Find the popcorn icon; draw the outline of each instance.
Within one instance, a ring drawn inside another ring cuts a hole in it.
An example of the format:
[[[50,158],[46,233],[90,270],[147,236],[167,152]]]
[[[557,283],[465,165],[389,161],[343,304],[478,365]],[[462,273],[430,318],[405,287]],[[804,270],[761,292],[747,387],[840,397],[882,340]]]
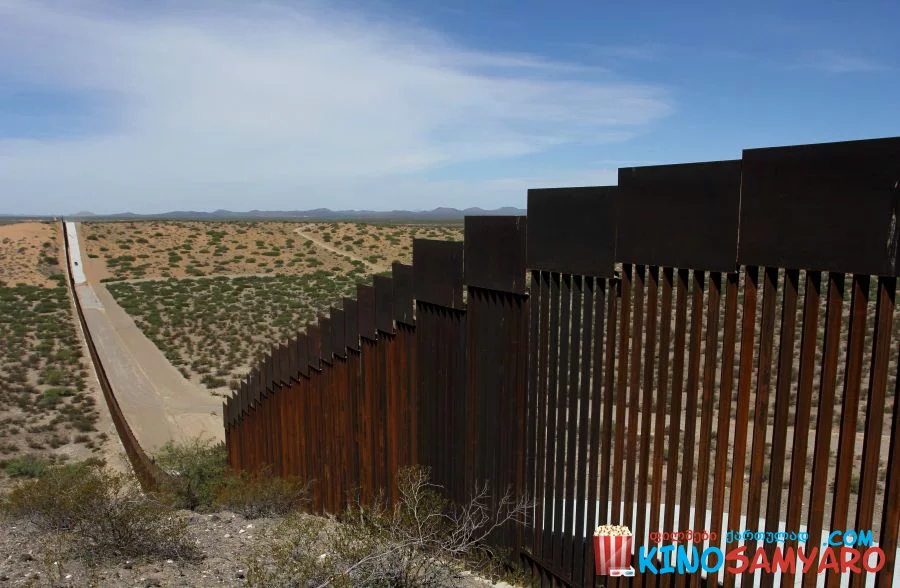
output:
[[[595,531],[593,536],[595,553],[595,571],[597,575],[616,576],[630,577],[636,573],[631,565],[632,553],[632,534],[627,526],[609,525],[600,525]]]

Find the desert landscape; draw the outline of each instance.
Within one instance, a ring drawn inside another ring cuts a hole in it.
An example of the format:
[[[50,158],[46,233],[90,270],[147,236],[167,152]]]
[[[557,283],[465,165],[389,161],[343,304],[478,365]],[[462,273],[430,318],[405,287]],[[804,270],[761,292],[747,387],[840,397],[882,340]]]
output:
[[[32,222],[0,225],[0,334],[2,357],[0,361],[0,486],[12,477],[37,475],[50,465],[75,461],[98,455],[108,457],[121,450],[111,426],[89,362],[86,356],[74,314],[65,274],[65,260],[58,223]]]
[[[411,263],[413,238],[462,240],[461,223],[420,224],[248,221],[214,222],[196,221],[82,222],[81,227],[87,277],[103,285],[140,328],[184,377],[218,395],[229,394],[246,375],[250,365],[274,344],[282,342],[354,289],[373,274],[388,271],[393,262]]]

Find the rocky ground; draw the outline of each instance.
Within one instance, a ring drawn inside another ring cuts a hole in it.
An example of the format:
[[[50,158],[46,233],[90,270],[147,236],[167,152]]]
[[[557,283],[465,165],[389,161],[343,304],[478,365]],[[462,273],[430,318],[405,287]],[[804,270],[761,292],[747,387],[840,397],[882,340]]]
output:
[[[264,548],[267,541],[273,538],[282,519],[275,518],[247,520],[240,515],[227,512],[200,514],[186,511],[182,513],[188,520],[190,537],[196,544],[200,555],[199,559],[147,561],[122,559],[108,562],[92,568],[58,555],[59,551],[40,534],[26,525],[0,520],[0,588],[27,587],[77,588],[86,587],[194,587],[217,586],[238,587],[246,585],[247,563],[251,553]],[[487,581],[471,575],[464,585],[472,588],[492,585]],[[494,586],[511,588],[509,584],[499,583]]]
[[[92,586],[105,587],[144,587],[245,586],[246,562],[250,552],[259,547],[274,531],[280,521],[276,519],[262,519],[246,520],[242,516],[226,512],[211,514],[187,513],[191,539],[196,542],[201,557],[196,560],[135,561],[124,559],[107,563],[90,570],[80,563],[56,556],[57,550],[38,533],[22,524],[3,524],[0,530],[0,587],[50,586],[60,588]]]

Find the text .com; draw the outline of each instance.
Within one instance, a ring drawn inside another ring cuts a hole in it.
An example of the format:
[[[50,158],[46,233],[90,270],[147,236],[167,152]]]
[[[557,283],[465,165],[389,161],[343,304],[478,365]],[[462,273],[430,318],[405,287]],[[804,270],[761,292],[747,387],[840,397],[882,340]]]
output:
[[[718,547],[711,546],[701,551],[696,545],[669,545],[638,548],[638,564],[640,573],[666,574],[671,573],[693,573],[701,569],[709,573],[721,570],[737,574],[746,572],[821,573],[828,571],[843,573],[878,572],[885,564],[885,555],[881,548],[873,545],[871,530],[831,531],[820,546],[784,547],[778,544],[787,540],[802,539],[801,534],[729,531],[726,535],[726,544],[742,541],[755,541],[770,546],[760,545],[751,554],[745,544],[724,551]]]

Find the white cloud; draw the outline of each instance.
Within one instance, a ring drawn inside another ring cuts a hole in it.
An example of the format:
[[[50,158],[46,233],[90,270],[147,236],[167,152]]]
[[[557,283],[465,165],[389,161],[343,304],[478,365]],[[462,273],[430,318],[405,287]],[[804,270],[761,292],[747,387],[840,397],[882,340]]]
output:
[[[331,10],[315,4],[215,4],[216,11],[180,4],[164,13],[124,12],[104,3],[80,4],[78,10],[32,0],[0,0],[0,78],[98,98],[109,108],[99,132],[73,138],[60,128],[59,138],[0,139],[0,191],[15,198],[0,205],[3,212],[44,212],[92,208],[97,211],[230,208],[234,209],[334,207],[329,191],[351,186],[369,188],[346,198],[347,206],[381,209],[397,207],[391,185],[422,185],[424,204],[415,208],[474,203],[442,191],[446,184],[418,177],[439,166],[538,153],[564,144],[615,141],[668,114],[671,108],[664,90],[654,86],[607,81],[604,72],[531,55],[483,52],[460,46],[421,26]],[[489,201],[500,197],[496,187],[489,181],[479,183]]]

